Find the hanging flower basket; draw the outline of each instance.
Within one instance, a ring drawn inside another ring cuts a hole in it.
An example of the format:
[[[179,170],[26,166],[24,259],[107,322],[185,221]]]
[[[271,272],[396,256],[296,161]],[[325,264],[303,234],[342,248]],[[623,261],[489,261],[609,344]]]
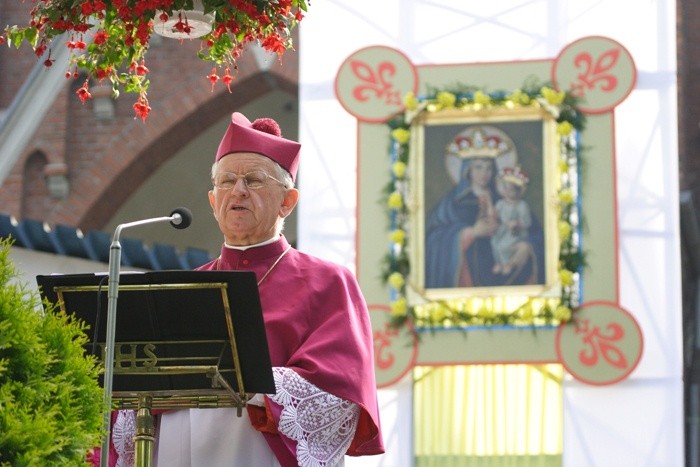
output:
[[[123,91],[138,94],[133,107],[136,115],[145,121],[151,109],[146,96],[149,84],[146,57],[152,33],[178,39],[199,39],[203,42],[198,55],[202,60],[213,62],[214,66],[211,74],[206,77],[213,87],[220,79],[229,89],[236,70],[236,61],[246,44],[257,42],[267,51],[281,55],[292,46],[291,31],[302,19],[307,7],[307,0],[31,0],[33,4],[28,25],[6,27],[4,37],[0,35],[0,44],[5,41],[18,48],[26,41],[46,67],[53,67],[52,48],[59,46],[53,40],[65,34],[65,45],[72,53],[66,74],[66,78],[78,78],[80,69],[88,74],[86,81],[75,94],[83,103],[90,99],[90,78],[98,82],[109,80],[115,99]]]

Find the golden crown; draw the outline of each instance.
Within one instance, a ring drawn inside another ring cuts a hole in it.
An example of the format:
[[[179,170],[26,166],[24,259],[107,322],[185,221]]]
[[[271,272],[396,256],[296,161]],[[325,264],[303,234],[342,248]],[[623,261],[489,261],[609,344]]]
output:
[[[485,135],[482,129],[477,129],[470,135],[459,134],[446,148],[448,153],[464,159],[471,158],[495,158],[511,150],[511,145],[506,141],[495,135]]]
[[[506,167],[501,170],[499,174],[499,177],[501,180],[509,182],[521,187],[526,186],[529,182],[529,177],[521,168],[516,166],[517,167]]]

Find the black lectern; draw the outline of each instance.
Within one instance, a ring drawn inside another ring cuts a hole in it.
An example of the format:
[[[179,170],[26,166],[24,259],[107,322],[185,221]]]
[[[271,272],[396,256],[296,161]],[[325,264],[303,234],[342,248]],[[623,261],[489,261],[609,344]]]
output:
[[[136,459],[146,465],[151,463],[154,438],[152,409],[237,407],[240,416],[250,393],[274,393],[275,389],[255,274],[247,271],[158,271],[151,273],[120,273],[114,349],[112,402],[115,408],[137,409]],[[104,362],[107,331],[107,274],[74,274],[70,275],[39,275],[37,280],[42,296],[89,325],[87,352],[96,355]]]

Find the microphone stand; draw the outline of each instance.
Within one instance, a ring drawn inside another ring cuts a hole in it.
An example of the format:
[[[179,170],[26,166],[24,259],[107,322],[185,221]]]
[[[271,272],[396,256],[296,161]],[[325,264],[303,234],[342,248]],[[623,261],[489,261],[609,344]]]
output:
[[[114,233],[113,240],[110,246],[109,263],[107,324],[105,350],[105,357],[104,392],[103,401],[104,411],[100,466],[109,467],[109,459],[111,428],[112,395],[114,364],[117,304],[120,271],[121,253],[121,246],[119,239],[123,229],[157,222],[170,221],[177,229],[179,224],[185,222],[190,225],[177,210],[171,216],[167,216],[142,220],[118,225]]]

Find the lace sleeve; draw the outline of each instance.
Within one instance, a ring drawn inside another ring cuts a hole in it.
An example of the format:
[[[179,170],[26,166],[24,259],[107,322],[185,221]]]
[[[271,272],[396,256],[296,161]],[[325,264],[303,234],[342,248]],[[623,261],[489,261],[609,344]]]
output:
[[[270,396],[271,400],[282,406],[278,429],[282,433],[297,442],[297,459],[301,467],[325,467],[336,466],[343,458],[354,436],[358,421],[360,410],[358,405],[323,391],[297,374],[292,368],[274,367],[273,372],[277,394]]]
[[[112,441],[117,454],[117,458],[115,467],[132,467],[135,463],[135,443],[134,438],[136,434],[136,412],[133,410],[119,410],[116,420],[112,428]]]

